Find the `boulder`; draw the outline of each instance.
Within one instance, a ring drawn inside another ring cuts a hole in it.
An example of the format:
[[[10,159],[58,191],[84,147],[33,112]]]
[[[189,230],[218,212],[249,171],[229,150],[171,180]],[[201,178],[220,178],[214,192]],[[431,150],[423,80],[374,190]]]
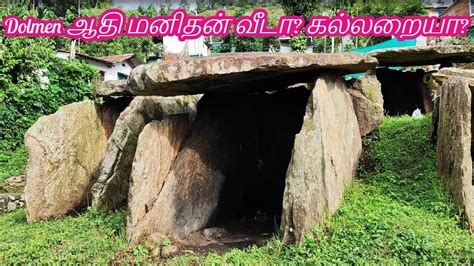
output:
[[[456,46],[434,46],[398,48],[392,48],[375,51],[367,54],[376,58],[377,58],[380,66],[416,66],[429,65],[459,63],[466,63],[474,61],[474,46],[462,45]]]
[[[451,195],[456,206],[464,210],[472,233],[474,230],[474,219],[472,207],[472,169],[471,146],[471,92],[465,79],[457,77],[452,77],[443,83],[440,93],[437,141],[437,150],[438,170],[442,181],[447,190]]]
[[[286,54],[274,53],[232,53],[200,58],[166,61],[154,64],[144,65],[135,68],[130,75],[128,81],[128,86],[124,92],[120,86],[114,91],[105,86],[98,87],[97,95],[116,95],[120,94],[168,96],[192,94],[197,94],[214,91],[223,92],[252,91],[264,90],[266,88],[281,89],[293,84],[314,80],[314,72],[320,70],[331,70],[343,73],[351,73],[364,72],[374,68],[377,63],[376,59],[361,53],[311,54],[290,53]]]
[[[94,179],[98,176],[99,168],[104,157],[107,144],[107,129],[111,125],[106,125],[99,107],[92,101],[79,102],[62,107],[54,114],[42,117],[25,133],[25,142],[29,156],[25,192],[28,221],[44,220],[59,217],[88,205],[89,193]],[[106,119],[109,123],[113,121]]]
[[[368,72],[362,77],[350,82],[350,86],[348,91],[351,96],[361,135],[364,136],[370,133],[379,127],[383,121],[384,117],[383,100],[381,85],[373,71]]]
[[[92,187],[92,206],[96,209],[101,209],[106,211],[115,209],[124,205],[128,197],[129,183],[133,161],[135,154],[138,138],[144,126],[152,120],[161,120],[171,115],[182,114],[187,114],[190,120],[193,119],[197,102],[201,96],[160,97],[136,97],[124,111],[120,114],[113,132],[108,142],[105,157],[100,167],[100,173],[98,178]]]
[[[155,120],[145,126],[139,137],[135,156],[132,169],[128,202],[128,207],[127,232],[132,231],[135,226],[145,215],[150,210],[153,203],[158,197],[183,140],[184,140],[190,125],[189,118],[185,115],[177,115],[165,118],[160,121]]]
[[[284,243],[298,242],[306,235],[311,233],[310,228],[318,224],[328,215],[334,214],[343,198],[345,189],[351,182],[355,176],[362,148],[360,132],[352,101],[343,79],[334,76],[322,75],[317,81],[310,97],[301,130],[296,136],[290,163],[287,170],[286,183],[283,199],[283,209],[281,227]]]

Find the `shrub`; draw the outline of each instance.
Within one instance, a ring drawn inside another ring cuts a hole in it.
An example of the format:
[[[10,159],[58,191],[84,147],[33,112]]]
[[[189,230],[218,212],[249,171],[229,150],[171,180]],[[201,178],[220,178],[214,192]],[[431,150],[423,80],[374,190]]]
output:
[[[21,38],[11,38],[0,44],[0,129],[0,150],[13,150],[22,145],[24,133],[39,117],[55,112],[60,106],[91,97],[93,82],[99,72],[89,65],[76,61],[70,61],[57,58],[53,49],[45,41],[37,42],[33,39]]]

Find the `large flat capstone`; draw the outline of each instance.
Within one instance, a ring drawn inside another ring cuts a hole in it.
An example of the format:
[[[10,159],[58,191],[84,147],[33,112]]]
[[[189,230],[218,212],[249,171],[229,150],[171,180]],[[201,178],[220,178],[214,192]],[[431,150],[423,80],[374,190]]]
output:
[[[434,78],[439,84],[443,84],[449,78],[455,76],[465,78],[468,82],[470,89],[473,90],[474,88],[474,70],[472,69],[450,68],[441,68],[437,73],[433,73]]]
[[[199,94],[207,92],[226,92],[263,90],[270,87],[275,89],[284,88],[295,83],[312,81],[315,75],[315,71],[328,70],[344,73],[364,72],[374,68],[377,63],[376,59],[367,55],[358,53],[316,54],[308,54],[290,53],[286,54],[272,53],[234,53],[208,57],[162,62],[154,64],[139,66],[133,70],[128,80],[126,89],[120,84],[107,84],[107,86],[99,86],[95,91],[96,96],[127,95],[145,95],[170,96],[192,94]],[[272,84],[277,86],[268,86]]]
[[[369,55],[377,58],[380,66],[411,66],[430,65],[439,64],[462,63],[468,63],[474,61],[474,46],[458,45],[460,46],[437,46],[417,47],[385,49],[369,53]]]

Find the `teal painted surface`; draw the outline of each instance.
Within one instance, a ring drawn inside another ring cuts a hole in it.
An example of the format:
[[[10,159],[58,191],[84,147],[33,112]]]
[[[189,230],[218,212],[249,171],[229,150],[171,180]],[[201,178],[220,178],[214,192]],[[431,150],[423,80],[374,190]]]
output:
[[[365,53],[369,53],[377,50],[395,48],[412,47],[416,46],[416,39],[400,41],[395,38],[378,44],[366,47],[352,49],[351,52]],[[347,80],[353,78],[358,78],[364,75],[364,73],[358,73],[354,74],[346,75],[345,78]],[[390,67],[390,69],[398,70],[401,68],[399,67]]]
[[[394,48],[411,47],[416,46],[416,39],[400,41],[397,39],[392,39],[375,45],[361,48],[356,48],[352,50],[352,52],[367,53],[377,50],[383,49]]]

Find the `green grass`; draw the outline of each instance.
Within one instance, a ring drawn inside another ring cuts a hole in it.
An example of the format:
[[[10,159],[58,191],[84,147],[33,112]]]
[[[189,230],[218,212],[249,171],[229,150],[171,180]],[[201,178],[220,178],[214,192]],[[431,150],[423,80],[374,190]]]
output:
[[[0,264],[16,264],[33,263],[72,262],[77,263],[94,262],[99,264],[123,260],[132,261],[128,254],[124,228],[125,214],[120,212],[107,215],[90,211],[75,217],[69,217],[59,220],[27,224],[26,215],[24,209],[0,217]]]
[[[211,254],[204,258],[193,256],[186,256],[173,259],[177,263],[196,262],[213,263],[376,263],[390,264],[435,262],[454,263],[474,263],[474,239],[469,234],[459,214],[443,190],[437,176],[435,147],[431,146],[428,139],[429,117],[418,119],[408,117],[386,118],[380,130],[365,140],[364,161],[369,162],[362,166],[358,178],[349,190],[338,212],[323,228],[314,230],[314,236],[308,238],[299,245],[286,247],[277,239],[260,248],[253,247],[246,250],[233,250],[223,255]]]
[[[365,140],[364,162],[358,177],[349,190],[337,214],[320,229],[314,229],[314,235],[306,239],[299,245],[285,246],[277,237],[262,247],[253,247],[243,250],[232,250],[222,255],[211,253],[206,256],[182,255],[166,262],[173,264],[198,263],[210,264],[233,263],[237,264],[328,263],[373,263],[390,264],[435,262],[472,264],[474,260],[474,238],[470,236],[460,215],[442,189],[436,170],[435,148],[428,141],[429,118],[415,119],[408,117],[387,118],[380,130]],[[101,264],[108,262],[139,262],[147,259],[147,251],[141,247],[129,250],[124,237],[124,213],[105,215],[88,211],[84,214],[55,221],[27,225],[24,210],[0,216],[0,263],[47,262],[95,262]]]
[[[12,176],[16,176],[24,174],[27,161],[27,153],[25,148],[21,147],[15,151],[0,151],[0,182]]]

